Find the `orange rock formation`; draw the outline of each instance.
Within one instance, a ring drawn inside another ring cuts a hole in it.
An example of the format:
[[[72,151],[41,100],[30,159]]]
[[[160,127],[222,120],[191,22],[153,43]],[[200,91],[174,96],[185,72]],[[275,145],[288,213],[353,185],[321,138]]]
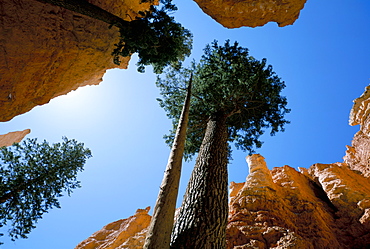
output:
[[[314,249],[327,248],[365,248],[370,242],[369,212],[370,184],[369,179],[355,171],[351,170],[345,163],[327,164],[316,164],[305,170],[299,172],[288,166],[276,168],[270,171],[267,167],[262,156],[258,155],[248,156],[250,173],[244,185],[235,196],[232,196],[229,208],[229,221],[227,233],[227,248],[310,248]]]
[[[30,129],[26,129],[22,131],[9,132],[8,134],[0,135],[0,147],[6,146],[10,146],[14,143],[19,143],[25,136],[31,132],[31,130]]]
[[[257,1],[243,0],[194,0],[203,11],[225,27],[230,28],[236,28],[244,26],[255,27],[264,25],[269,22],[277,22],[280,27],[293,24],[298,17],[301,10],[304,6],[306,0],[261,0]]]
[[[343,163],[323,164],[316,164],[307,169],[301,168],[299,172],[293,168],[288,166],[279,167],[269,170],[262,156],[257,154],[247,157],[250,172],[245,183],[230,183],[229,221],[227,229],[227,249],[266,248],[322,249],[369,248],[370,244],[370,195],[369,160],[370,148],[367,136],[370,123],[368,116],[370,112],[370,85],[361,97],[356,99],[351,114],[350,124],[361,124],[360,130],[355,136],[351,147],[349,146]],[[136,243],[131,245],[129,241],[124,244],[128,248],[142,248],[146,230],[146,226],[142,225],[142,230],[135,233],[140,235],[138,240],[137,235],[131,238]],[[105,235],[110,240],[120,240],[113,237],[120,232],[115,231],[109,235]],[[98,248],[103,249],[111,247],[87,247],[80,243],[78,249]],[[108,233],[107,229],[102,229],[101,233]]]
[[[352,142],[352,146],[347,146],[346,154],[344,158],[344,162],[348,164],[350,168],[354,170],[359,170],[366,177],[370,177],[370,169],[369,165],[370,151],[370,139],[368,135],[370,131],[370,122],[369,118],[370,110],[370,86],[368,86],[363,94],[358,98],[354,100],[354,104],[350,114],[350,119],[349,121],[350,125],[360,125],[360,130],[355,135]]]
[[[114,48],[114,43],[118,42],[118,29],[114,27],[109,29],[108,24],[50,4],[44,4],[34,0],[1,0],[0,5],[0,104],[0,121],[7,121],[20,114],[27,112],[37,105],[42,105],[49,102],[53,98],[67,93],[81,86],[98,84],[106,70],[118,66],[113,63],[111,53]],[[139,0],[88,0],[92,3],[126,20],[134,19],[139,11],[143,11],[149,9],[150,1],[143,3]],[[123,58],[120,68],[126,68],[129,58]]]
[[[125,249],[123,248],[132,249],[137,249],[142,248],[147,230],[147,228],[149,225],[151,217],[148,213],[150,208],[148,207],[145,209],[138,209],[136,214],[126,219],[119,220],[111,223],[107,225],[76,246],[75,249]]]

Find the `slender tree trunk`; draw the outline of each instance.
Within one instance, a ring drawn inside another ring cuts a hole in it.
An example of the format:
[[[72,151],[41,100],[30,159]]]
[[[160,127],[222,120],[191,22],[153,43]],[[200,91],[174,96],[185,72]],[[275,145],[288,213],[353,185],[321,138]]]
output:
[[[128,27],[130,22],[126,21],[119,17],[97,6],[90,3],[85,0],[35,0],[37,1],[54,5],[76,12],[80,14],[88,16],[95,19],[100,20],[107,23],[111,25],[115,25],[121,28]]]
[[[204,138],[186,191],[179,215],[175,223],[171,240],[171,249],[224,249],[226,246],[226,230],[228,211],[228,193],[227,189],[228,181],[227,169],[228,155],[226,117],[220,114],[214,118],[209,120]]]
[[[175,137],[164,176],[156,203],[144,246],[145,249],[169,249],[170,247],[171,232],[173,227],[174,217],[175,211],[182,165],[182,161],[185,144],[188,119],[190,106],[192,77],[191,75],[185,101],[179,121]]]

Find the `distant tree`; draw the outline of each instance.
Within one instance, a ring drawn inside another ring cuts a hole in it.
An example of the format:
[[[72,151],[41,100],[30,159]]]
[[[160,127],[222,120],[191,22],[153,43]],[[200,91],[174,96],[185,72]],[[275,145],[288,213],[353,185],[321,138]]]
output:
[[[0,227],[6,226],[10,228],[8,232],[12,240],[20,238],[27,238],[27,234],[34,228],[38,219],[42,218],[43,213],[54,207],[61,208],[57,198],[63,196],[63,191],[70,195],[73,189],[80,187],[80,182],[76,180],[77,173],[82,170],[87,159],[91,157],[91,150],[85,149],[83,143],[78,143],[74,140],[69,140],[63,137],[63,142],[51,145],[47,142],[37,143],[37,139],[28,139],[19,144],[17,143],[10,147],[4,147],[0,148]]]
[[[163,6],[159,9],[152,5],[149,11],[139,13],[142,17],[130,21],[126,21],[119,17],[103,9],[84,0],[37,0],[37,1],[51,4],[62,7],[107,23],[111,26],[115,26],[119,28],[120,32],[120,38],[112,54],[114,59],[114,63],[120,64],[119,56],[129,56],[134,53],[138,53],[139,58],[138,67],[138,72],[144,72],[146,65],[152,65],[156,73],[161,73],[164,67],[172,64],[176,64],[184,60],[185,57],[190,55],[192,44],[192,34],[180,24],[175,22],[174,18],[168,15],[169,12],[177,10],[177,7],[170,2],[173,0],[160,0]],[[152,0],[142,0],[142,2],[147,2]]]
[[[148,230],[144,246],[144,249],[170,249],[170,244],[171,234],[173,226],[177,199],[182,165],[183,155],[185,147],[186,135],[190,105],[192,81],[192,75],[190,75],[189,83],[186,95],[176,132],[172,147],[166,168],[156,203]]]
[[[248,49],[239,47],[236,41],[232,46],[227,40],[224,46],[219,46],[216,41],[206,46],[205,53],[198,64],[194,63],[190,68],[172,69],[167,71],[164,78],[158,78],[157,84],[160,88],[163,98],[160,103],[176,126],[184,93],[184,80],[186,75],[193,72],[193,87],[185,153],[188,158],[198,152],[194,169],[190,178],[180,211],[173,229],[171,241],[171,248],[226,248],[226,230],[228,211],[228,177],[227,170],[228,158],[231,152],[228,142],[234,142],[236,148],[252,152],[254,147],[261,147],[262,143],[259,138],[267,128],[271,128],[271,135],[284,130],[284,125],[289,122],[282,117],[291,110],[286,108],[287,103],[286,98],[279,95],[285,85],[266,63],[266,59],[259,61],[249,55]],[[166,139],[168,144],[173,140],[174,130]]]

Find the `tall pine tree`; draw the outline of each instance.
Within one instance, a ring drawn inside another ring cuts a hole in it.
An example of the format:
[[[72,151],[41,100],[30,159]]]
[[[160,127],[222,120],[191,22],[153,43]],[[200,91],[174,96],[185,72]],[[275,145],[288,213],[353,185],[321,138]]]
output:
[[[194,62],[190,68],[172,69],[167,71],[164,78],[158,78],[157,84],[160,88],[163,97],[160,101],[161,106],[167,111],[167,115],[173,120],[174,127],[176,127],[185,92],[186,75],[193,72],[193,94],[190,111],[187,138],[184,155],[188,158],[198,153],[194,169],[190,178],[183,202],[172,233],[171,248],[226,248],[226,230],[228,210],[228,183],[227,164],[231,151],[229,143],[234,143],[237,148],[252,153],[254,147],[261,147],[260,136],[269,128],[271,135],[284,130],[284,125],[288,123],[283,116],[291,110],[286,108],[287,100],[280,94],[285,85],[272,70],[272,66],[266,64],[266,59],[259,61],[249,55],[248,49],[239,46],[236,41],[232,46],[227,40],[222,47],[215,40],[211,45],[207,45],[199,63]],[[174,133],[174,129],[171,134],[166,137],[166,142],[171,143]]]

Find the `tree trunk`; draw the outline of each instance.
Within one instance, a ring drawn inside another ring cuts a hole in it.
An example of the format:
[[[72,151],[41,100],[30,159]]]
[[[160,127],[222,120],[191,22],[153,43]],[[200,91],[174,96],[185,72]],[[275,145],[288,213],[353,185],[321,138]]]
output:
[[[111,25],[115,25],[121,28],[129,26],[129,22],[124,20],[121,18],[97,6],[90,3],[85,0],[35,0],[37,1],[54,5],[76,12],[80,14],[88,16],[95,19],[100,20],[107,23]]]
[[[223,114],[213,118],[208,121],[205,135],[186,191],[179,215],[175,223],[171,240],[171,249],[224,249],[226,246],[226,230],[228,211],[228,178],[227,171],[228,155],[226,118]]]
[[[192,77],[191,75],[184,105],[182,111],[174,140],[166,169],[154,210],[153,215],[146,238],[144,246],[145,249],[169,249],[170,247],[171,232],[173,227],[174,217],[175,211],[182,165],[182,161],[185,144],[188,119],[190,106]]]

